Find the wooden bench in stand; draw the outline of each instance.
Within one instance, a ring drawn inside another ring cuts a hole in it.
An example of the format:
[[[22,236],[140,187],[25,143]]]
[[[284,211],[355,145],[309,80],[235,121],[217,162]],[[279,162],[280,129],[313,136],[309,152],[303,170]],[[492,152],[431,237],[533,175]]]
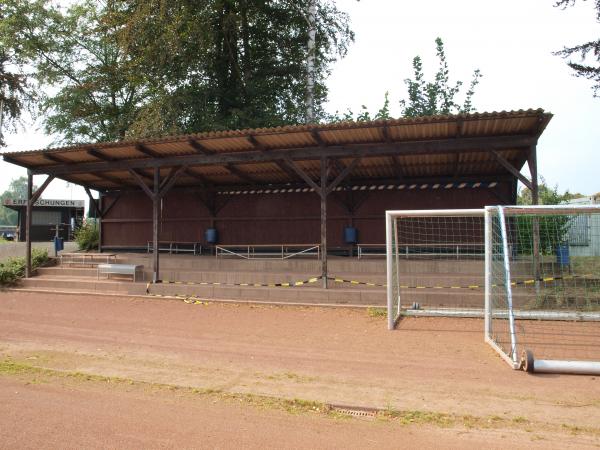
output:
[[[138,271],[142,271],[143,277],[145,281],[145,275],[143,271],[143,265],[125,264],[100,264],[97,266],[98,274],[98,279],[100,279],[100,274],[106,274],[107,278],[110,278],[110,274],[127,275],[131,275],[133,279],[133,282],[136,282],[136,275]]]

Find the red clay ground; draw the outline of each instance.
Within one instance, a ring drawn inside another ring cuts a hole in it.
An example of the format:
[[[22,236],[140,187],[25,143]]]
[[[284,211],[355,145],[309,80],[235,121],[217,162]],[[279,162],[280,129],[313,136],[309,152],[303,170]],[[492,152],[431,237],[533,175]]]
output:
[[[85,382],[65,386],[59,377],[36,385],[34,375],[23,378],[0,369],[0,402],[13,406],[0,414],[0,439],[8,447],[55,447],[63,441],[73,446],[193,446],[205,441],[207,446],[267,445],[289,447],[363,447],[380,445],[463,446],[537,445],[576,446],[600,444],[600,379],[582,376],[533,376],[510,370],[483,341],[482,321],[463,319],[405,319],[397,331],[387,332],[384,317],[369,317],[365,311],[312,308],[254,307],[216,304],[191,306],[180,301],[0,292],[0,357],[32,366],[218,391],[303,399],[336,404],[443,413],[460,417],[448,428],[439,428],[436,420],[424,419],[425,425],[405,427],[395,422],[342,421],[319,415],[290,416],[287,412],[234,404],[215,397],[174,396],[169,390],[158,393],[114,389],[105,383]],[[49,430],[54,430],[53,438],[44,443]],[[465,431],[470,440],[462,441]]]

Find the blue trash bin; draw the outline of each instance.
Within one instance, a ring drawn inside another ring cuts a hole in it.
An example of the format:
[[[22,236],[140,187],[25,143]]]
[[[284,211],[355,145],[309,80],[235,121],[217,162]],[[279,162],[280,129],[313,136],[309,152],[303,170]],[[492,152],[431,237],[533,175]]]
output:
[[[556,247],[557,264],[561,266],[568,266],[570,263],[569,246],[566,244],[561,244]]]
[[[205,241],[209,244],[216,244],[218,241],[218,233],[216,229],[214,228],[207,228],[205,232]]]
[[[56,253],[58,253],[60,251],[64,250],[64,239],[61,237],[54,237],[54,248]]]
[[[344,230],[344,240],[346,244],[356,244],[358,240],[357,237],[358,230],[354,227],[345,227]]]

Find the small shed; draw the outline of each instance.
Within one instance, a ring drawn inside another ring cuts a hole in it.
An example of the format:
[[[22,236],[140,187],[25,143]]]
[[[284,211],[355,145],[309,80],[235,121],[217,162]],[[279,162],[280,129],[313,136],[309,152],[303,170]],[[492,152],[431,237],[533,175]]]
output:
[[[66,240],[70,240],[74,229],[81,221],[84,215],[84,200],[55,199],[40,199],[35,202],[32,209],[31,230],[31,241],[50,241],[56,235],[56,226],[59,226],[59,236]],[[17,240],[22,241],[26,239],[25,233],[19,230],[25,230],[26,226],[25,220],[27,203],[27,199],[7,199],[3,202],[4,206],[17,211],[18,215]]]

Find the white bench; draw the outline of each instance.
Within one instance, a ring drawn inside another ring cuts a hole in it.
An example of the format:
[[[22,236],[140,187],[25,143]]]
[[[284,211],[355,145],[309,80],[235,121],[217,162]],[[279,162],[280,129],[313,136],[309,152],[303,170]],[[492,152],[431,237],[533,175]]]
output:
[[[108,280],[110,274],[127,275],[132,275],[133,282],[136,282],[136,275],[138,270],[142,270],[144,266],[143,265],[123,264],[98,264],[97,268],[98,272],[98,279],[100,279],[100,274],[106,274]],[[145,279],[144,271],[142,271],[143,278]]]

